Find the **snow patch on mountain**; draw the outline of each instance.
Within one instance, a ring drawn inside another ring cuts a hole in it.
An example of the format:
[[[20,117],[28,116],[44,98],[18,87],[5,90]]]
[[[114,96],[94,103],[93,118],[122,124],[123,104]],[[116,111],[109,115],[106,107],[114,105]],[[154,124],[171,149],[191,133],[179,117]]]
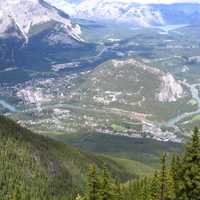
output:
[[[69,3],[68,1],[64,0],[46,0],[48,3],[63,11],[67,13],[71,16],[75,16],[77,12],[77,5],[73,3]]]
[[[124,3],[133,3],[148,4],[167,4],[182,3],[200,3],[200,0],[141,0],[143,1],[139,0],[123,0]],[[105,0],[108,2],[122,2],[122,0]],[[71,0],[63,0],[69,2],[76,4],[77,0],[76,2],[73,0],[69,1]],[[94,3],[100,0],[89,0]],[[80,1],[78,2],[83,2],[84,0]],[[58,0],[56,1],[61,1],[59,0]]]
[[[0,31],[0,37],[6,36],[8,34],[7,31],[11,26],[13,23],[12,18],[7,15],[6,17],[5,15],[3,11],[4,10],[0,10],[0,28],[1,26]]]
[[[159,12],[149,9],[149,5],[140,5],[140,7],[134,5],[134,7],[131,2],[118,1],[98,0],[90,1],[92,0],[86,0],[77,5],[70,3],[69,3],[64,0],[48,0],[49,3],[66,12],[70,14],[69,15],[82,18],[101,20],[115,20],[124,22],[128,22],[132,21],[132,23],[134,23],[138,25],[147,26],[152,23],[153,24],[163,24],[164,22],[163,18],[162,17]]]
[[[14,23],[27,41],[28,39],[28,34],[31,28],[32,27],[39,24],[43,24],[47,22],[54,21],[63,24],[63,25],[67,31],[73,38],[78,40],[82,40],[80,36],[80,28],[72,25],[71,21],[66,14],[61,13],[59,10],[51,6],[42,0],[11,0],[13,1],[7,0],[0,0],[0,34],[1,36],[5,36]]]
[[[106,1],[98,1],[96,5],[94,4],[89,3],[89,0],[85,1],[79,5],[77,15],[79,17],[91,18],[100,20],[103,19],[114,20],[127,22],[132,21],[132,23],[139,25],[146,26],[150,24],[158,24],[156,23],[162,24],[165,22],[159,12],[149,9],[148,5],[143,5],[139,7],[137,6],[131,6],[122,2],[113,3],[109,3]]]
[[[188,23],[194,23],[194,18],[198,22],[200,15],[199,11],[200,7],[195,4],[196,3],[200,6],[200,0],[167,0],[163,1],[159,0],[146,0],[142,1],[138,0],[84,0],[77,3],[72,3],[75,1],[59,0],[46,0],[50,3],[60,9],[66,12],[71,16],[81,18],[96,20],[108,20],[132,23],[133,25],[144,26],[160,25],[171,24],[175,24],[180,23],[180,18],[182,17],[183,24]]]

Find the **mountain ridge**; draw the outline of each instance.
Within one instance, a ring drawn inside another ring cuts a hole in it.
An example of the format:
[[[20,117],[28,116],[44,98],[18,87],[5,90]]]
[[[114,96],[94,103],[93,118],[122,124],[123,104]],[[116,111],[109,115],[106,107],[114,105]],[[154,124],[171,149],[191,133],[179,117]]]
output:
[[[179,19],[182,14],[182,24],[193,23],[194,16],[198,23],[200,17],[199,8],[200,6],[199,1],[194,1],[190,2],[186,1],[177,1],[165,2],[157,1],[156,3],[152,3],[155,1],[148,1],[140,3],[139,1],[125,1],[119,0],[111,1],[107,0],[99,1],[101,0],[89,1],[90,0],[81,1],[78,3],[69,2],[64,0],[60,0],[56,1],[48,0],[48,2],[54,5],[63,11],[68,12],[71,16],[81,18],[97,20],[105,21],[108,20],[121,22],[126,23],[130,23],[137,26],[149,26],[156,25],[177,24],[181,23]],[[187,5],[187,10],[185,10],[185,5]],[[163,10],[166,9],[167,11]]]

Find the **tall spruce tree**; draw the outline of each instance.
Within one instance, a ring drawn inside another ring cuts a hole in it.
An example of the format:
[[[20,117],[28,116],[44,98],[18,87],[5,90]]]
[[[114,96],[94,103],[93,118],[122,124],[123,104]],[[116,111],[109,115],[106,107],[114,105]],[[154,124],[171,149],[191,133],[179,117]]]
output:
[[[99,178],[97,172],[96,166],[95,165],[91,165],[89,169],[88,180],[88,188],[87,199],[90,200],[100,200],[99,193],[100,183]]]
[[[170,174],[173,181],[174,198],[174,200],[178,199],[177,198],[178,192],[179,183],[180,179],[179,169],[181,168],[180,158],[181,157],[177,155],[173,155],[170,167]]]
[[[155,171],[154,176],[151,181],[150,186],[150,200],[157,200],[159,199],[160,189],[160,183],[159,176],[157,171]]]
[[[108,171],[104,165],[104,168],[101,175],[100,180],[101,178],[100,183],[100,199],[103,200],[111,200],[112,198],[112,182],[110,177],[108,173]]]
[[[142,184],[143,186],[142,185],[141,199],[144,200],[149,199],[149,193],[150,195],[149,190],[149,183],[147,177],[146,177],[142,180]]]
[[[176,197],[175,192],[175,186],[174,181],[171,170],[167,170],[166,183],[167,186],[166,191],[166,195],[165,199],[168,200],[175,200],[175,195]]]
[[[122,189],[120,183],[120,181],[116,179],[114,182],[113,191],[113,200],[123,200]]]
[[[177,198],[181,200],[200,200],[200,143],[199,132],[198,128],[195,128],[193,132],[192,140],[188,144],[186,147],[186,150],[181,164],[181,168],[179,170],[180,178],[178,195]]]
[[[165,154],[164,154],[161,159],[161,165],[160,180],[160,200],[166,200],[166,197],[167,183],[166,179],[167,175],[166,160],[167,155]]]

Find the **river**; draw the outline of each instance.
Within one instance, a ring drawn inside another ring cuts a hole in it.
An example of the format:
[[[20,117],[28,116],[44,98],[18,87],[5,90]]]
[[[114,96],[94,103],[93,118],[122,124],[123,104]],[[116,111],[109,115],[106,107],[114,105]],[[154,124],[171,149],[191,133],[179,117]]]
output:
[[[198,105],[198,109],[196,111],[185,113],[178,115],[175,117],[169,120],[166,124],[168,127],[176,127],[177,123],[188,117],[191,117],[195,115],[200,114],[200,103],[199,90],[198,92],[197,86],[200,86],[200,84],[194,84],[190,85],[187,83],[184,84],[189,88],[190,88],[191,94],[193,99],[195,99]]]

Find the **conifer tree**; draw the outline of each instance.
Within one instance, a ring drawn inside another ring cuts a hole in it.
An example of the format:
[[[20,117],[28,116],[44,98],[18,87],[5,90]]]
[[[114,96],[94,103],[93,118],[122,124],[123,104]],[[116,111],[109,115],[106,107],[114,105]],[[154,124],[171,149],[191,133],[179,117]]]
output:
[[[193,132],[192,140],[188,144],[186,148],[186,151],[184,155],[180,170],[180,176],[179,189],[177,198],[181,200],[199,200],[200,198],[200,143],[199,132],[198,128],[195,128]]]
[[[95,165],[91,165],[89,169],[88,182],[89,182],[88,185],[88,192],[87,196],[88,200],[97,200],[101,199],[99,197],[99,190],[100,184],[99,179],[97,174],[97,170]]]
[[[123,185],[121,186],[121,190],[123,193],[122,194],[123,200],[130,199],[134,199],[132,195],[132,191],[134,190],[135,191],[134,189],[133,182],[129,182],[125,185]]]
[[[167,190],[166,181],[166,154],[164,154],[161,159],[161,165],[160,180],[160,200],[166,200],[166,188]]]
[[[116,179],[114,183],[113,192],[113,200],[123,200],[122,191],[122,190],[119,180]]]
[[[150,185],[150,200],[157,200],[159,199],[160,189],[160,183],[159,176],[157,171],[155,171],[154,177],[152,179]]]
[[[149,199],[149,185],[147,177],[145,177],[142,181],[142,186],[141,199],[144,200]]]
[[[174,194],[173,196],[175,196],[172,198],[176,200],[177,199],[179,184],[180,180],[180,176],[179,172],[181,168],[180,157],[181,156],[173,155],[170,167],[170,174],[173,181],[173,186]]]
[[[104,165],[104,170],[103,168],[101,176],[100,189],[100,199],[103,200],[111,200],[112,198],[112,187],[111,189],[112,182],[110,176],[109,177],[108,171]]]
[[[167,185],[166,190],[166,198],[164,199],[169,200],[175,200],[175,195],[176,197],[175,192],[175,188],[174,181],[171,170],[167,170],[166,179],[166,187]]]

